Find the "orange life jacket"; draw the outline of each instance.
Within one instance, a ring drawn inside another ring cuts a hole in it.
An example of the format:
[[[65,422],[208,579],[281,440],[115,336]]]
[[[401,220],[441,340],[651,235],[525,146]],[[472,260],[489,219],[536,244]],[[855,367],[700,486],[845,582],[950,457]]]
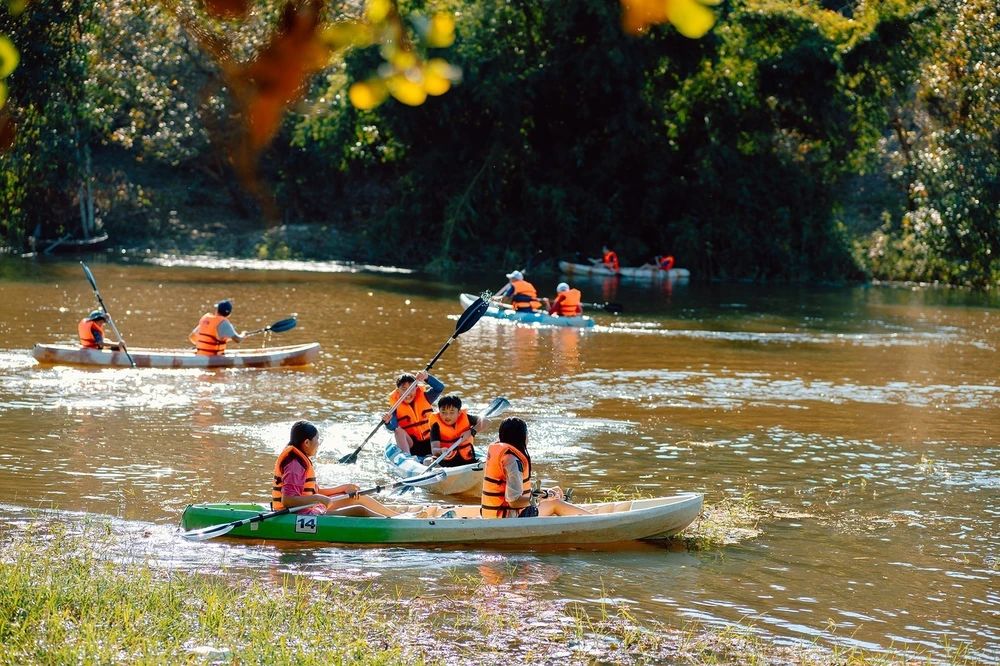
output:
[[[442,449],[446,450],[456,442],[464,432],[470,430],[472,426],[465,409],[462,409],[454,425],[448,425],[441,419],[439,414],[433,414],[433,423],[437,423],[440,434],[440,444]],[[471,463],[475,462],[474,441],[468,440],[457,447],[445,457],[444,461],[458,460],[464,462]]]
[[[217,331],[219,324],[227,319],[227,317],[217,314],[206,313],[199,321],[196,339],[197,355],[216,355],[223,354],[226,349],[227,339],[219,337]]]
[[[306,454],[296,447],[289,445],[279,454],[274,467],[274,482],[272,488],[272,495],[271,506],[272,510],[280,510],[285,507],[281,504],[284,468],[291,460],[296,460],[305,467],[305,484],[303,488],[303,495],[312,495],[318,492],[315,472],[310,459]]]
[[[423,441],[429,439],[431,419],[433,415],[433,409],[426,397],[423,388],[418,386],[414,391],[414,397],[411,403],[400,402],[395,411],[399,428],[403,428],[415,441]],[[390,405],[395,404],[401,394],[401,390],[397,389],[389,397]]]
[[[511,283],[513,288],[513,293],[511,299],[514,310],[537,309],[541,308],[542,304],[538,299],[536,290],[532,284],[524,280],[517,280]]]
[[[524,470],[522,478],[523,487],[522,498],[529,499],[531,495],[530,482],[530,463],[526,456],[513,446],[497,441],[489,446],[486,459],[480,513],[483,518],[503,518],[516,515],[519,509],[511,507],[506,499],[506,471],[504,465],[504,460],[507,455],[515,455],[521,462]]]
[[[661,269],[661,270],[668,271],[672,269],[674,265],[674,260],[673,256],[661,257],[659,264]]]
[[[609,251],[603,255],[603,264],[617,272],[619,271],[619,262],[616,253],[613,251]]]
[[[85,318],[78,324],[78,332],[81,346],[85,348],[96,349],[102,348],[97,343],[97,338],[95,332],[100,335],[103,341],[103,328],[98,322],[89,320]]]
[[[564,316],[575,316],[579,314],[579,308],[582,296],[580,290],[573,288],[568,290],[560,293],[558,293],[554,303],[558,306],[557,314]]]

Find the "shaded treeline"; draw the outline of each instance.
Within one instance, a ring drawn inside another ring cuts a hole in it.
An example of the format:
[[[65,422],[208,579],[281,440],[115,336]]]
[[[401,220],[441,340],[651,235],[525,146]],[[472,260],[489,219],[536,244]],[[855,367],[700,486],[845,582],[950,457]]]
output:
[[[975,30],[984,22],[997,28],[996,9],[986,0],[884,0],[861,4],[741,0],[722,5],[715,29],[699,41],[680,36],[669,24],[632,38],[621,31],[620,5],[602,0],[555,3],[546,0],[401,2],[404,11],[453,10],[459,38],[440,54],[463,70],[463,83],[415,108],[392,101],[365,112],[347,102],[348,82],[366,78],[382,62],[376,47],[352,51],[319,74],[259,163],[283,222],[327,225],[349,240],[356,258],[439,268],[475,262],[514,264],[541,247],[560,257],[595,256],[604,241],[614,245],[625,263],[637,264],[665,251],[700,277],[768,279],[839,279],[869,276],[992,284],[996,279],[1000,104],[996,82],[1000,30]],[[80,197],[93,198],[97,217],[119,237],[159,234],[175,209],[193,218],[206,202],[225,205],[234,217],[259,217],[260,205],[238,187],[216,128],[240,122],[224,88],[213,87],[213,64],[164,9],[129,0],[70,0],[36,4],[1,27],[22,51],[22,65],[8,80],[18,140],[0,159],[0,225],[15,245],[40,224],[47,238],[80,228]],[[238,52],[261,40],[281,8],[260,2],[253,21],[231,37]]]

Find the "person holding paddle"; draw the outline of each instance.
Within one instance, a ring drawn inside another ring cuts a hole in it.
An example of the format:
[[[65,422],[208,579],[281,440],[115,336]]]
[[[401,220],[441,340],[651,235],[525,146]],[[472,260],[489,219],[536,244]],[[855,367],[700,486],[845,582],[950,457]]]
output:
[[[476,457],[474,447],[474,429],[481,431],[489,427],[491,423],[490,419],[469,414],[462,407],[461,398],[456,395],[445,395],[438,402],[438,412],[432,420],[430,432],[431,454],[437,458],[458,442],[457,446],[439,463],[441,467],[456,467],[476,463]]]
[[[393,432],[398,448],[408,455],[423,457],[431,455],[431,444],[430,435],[433,404],[444,391],[445,385],[425,371],[420,371],[415,376],[407,373],[400,375],[396,382],[396,389],[389,397],[390,405],[395,405],[395,409],[383,416],[386,428]],[[425,391],[419,382],[426,382],[429,390]],[[410,388],[416,382],[416,387]]]
[[[509,280],[509,284],[494,297],[498,300],[509,297],[514,311],[528,311],[542,309],[542,303],[538,300],[537,291],[531,283],[525,280],[522,271],[516,270],[506,276]]]
[[[104,336],[104,324],[108,319],[107,315],[99,309],[91,312],[88,316],[79,322],[78,327],[78,332],[81,346],[90,349],[105,349],[118,350],[120,346],[119,342],[107,341]]]
[[[527,425],[521,418],[507,417],[499,426],[498,441],[489,446],[485,467],[480,513],[483,518],[532,517],[585,515],[592,512],[564,501],[561,489],[556,487],[541,491],[535,496],[541,500],[533,506],[531,485],[532,473],[531,460],[527,450]]]
[[[318,451],[321,441],[318,429],[308,421],[300,420],[293,424],[288,444],[279,455],[274,465],[271,507],[273,511],[313,504],[317,506],[299,512],[306,514],[321,514],[350,507],[361,507],[362,514],[389,517],[399,515],[370,497],[359,495],[360,488],[354,484],[345,484],[327,489],[318,487],[315,471],[311,461]],[[332,499],[332,496],[347,494],[348,498]]]
[[[189,339],[197,348],[197,355],[219,355],[224,353],[229,340],[239,343],[247,336],[247,331],[238,334],[228,318],[233,308],[231,301],[223,300],[215,305],[215,314],[207,313],[201,318],[198,325],[189,335]]]
[[[566,282],[562,282],[557,285],[556,290],[557,294],[554,300],[550,302],[548,298],[544,299],[547,310],[549,314],[569,317],[582,315],[583,311],[581,303],[582,297],[580,290],[571,287]]]

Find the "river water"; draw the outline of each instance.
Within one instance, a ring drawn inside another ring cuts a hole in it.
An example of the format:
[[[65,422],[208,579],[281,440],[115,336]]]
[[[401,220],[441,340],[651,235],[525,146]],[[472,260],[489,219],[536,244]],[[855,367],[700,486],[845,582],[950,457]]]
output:
[[[318,423],[325,437],[316,465],[322,485],[352,481],[364,487],[387,477],[377,446],[370,445],[354,467],[335,462],[370,431],[398,372],[421,369],[451,334],[460,307],[456,294],[502,287],[502,273],[446,283],[398,271],[352,273],[335,264],[285,264],[274,267],[207,260],[91,264],[108,307],[132,346],[183,346],[198,317],[223,296],[233,299],[235,326],[252,329],[294,314],[299,327],[273,339],[250,338],[243,346],[320,341],[324,352],[316,366],[297,370],[99,370],[38,366],[29,353],[34,342],[71,342],[79,319],[97,304],[78,264],[1,261],[0,272],[0,519],[24,518],[26,507],[77,510],[116,516],[154,540],[158,560],[192,570],[212,564],[297,572],[328,579],[371,579],[425,594],[445,593],[456,579],[513,577],[546,587],[553,600],[626,606],[633,615],[681,626],[693,621],[717,625],[740,621],[778,641],[904,650],[942,657],[963,642],[982,663],[1000,662],[1000,383],[997,378],[1000,314],[997,297],[940,289],[679,284],[579,283],[586,301],[618,301],[626,311],[619,317],[594,312],[598,325],[589,331],[520,327],[486,319],[452,345],[433,373],[473,404],[504,395],[529,424],[533,459],[545,482],[574,487],[578,498],[602,499],[609,492],[650,495],[700,490],[708,503],[751,495],[767,512],[760,537],[715,550],[688,552],[684,547],[639,544],[623,548],[510,551],[398,548],[286,547],[225,541],[190,545],[174,533],[184,506],[193,501],[262,500],[291,422],[302,417]],[[557,278],[537,279],[540,291],[552,291]],[[415,498],[447,501],[418,491]]]

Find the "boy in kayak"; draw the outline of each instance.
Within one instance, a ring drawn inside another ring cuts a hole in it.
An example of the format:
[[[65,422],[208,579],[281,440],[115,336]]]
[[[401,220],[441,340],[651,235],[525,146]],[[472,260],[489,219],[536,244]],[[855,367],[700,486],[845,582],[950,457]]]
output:
[[[586,515],[592,512],[564,501],[561,488],[555,487],[538,492],[540,500],[536,506],[531,505],[532,491],[530,486],[532,477],[531,460],[527,450],[527,427],[524,421],[516,417],[508,417],[500,424],[497,442],[491,444],[488,450],[485,468],[480,513],[483,518],[491,518]]]
[[[104,336],[104,324],[108,319],[107,315],[102,311],[96,310],[91,312],[88,316],[79,322],[78,327],[78,332],[81,346],[88,349],[108,349],[116,351],[120,349],[118,342],[111,341],[107,341]]]
[[[562,282],[557,285],[557,294],[554,300],[550,303],[549,299],[544,299],[547,310],[549,314],[569,317],[582,315],[583,310],[581,305],[582,293],[577,289],[571,289],[568,283]]]
[[[396,408],[382,417],[388,429],[393,432],[397,445],[402,452],[415,456],[429,456],[431,452],[430,430],[433,413],[433,404],[445,389],[444,384],[424,371],[419,371],[416,376],[406,373],[400,375],[396,382],[396,389],[389,397],[390,406],[395,404],[400,397],[406,395]],[[419,382],[426,382],[429,390],[425,391]],[[414,383],[418,384],[413,390],[409,390]]]
[[[197,355],[219,355],[224,353],[229,340],[239,343],[246,337],[247,331],[237,334],[234,327],[228,318],[234,308],[229,300],[223,300],[216,304],[216,311],[214,315],[207,313],[201,318],[198,325],[189,336],[189,340],[197,347]]]
[[[476,463],[473,429],[481,431],[489,427],[492,422],[487,418],[482,418],[476,415],[470,415],[462,407],[462,400],[456,395],[445,395],[438,400],[438,412],[433,418],[430,431],[431,453],[435,459],[451,449],[450,453],[440,463],[440,467],[454,467]]]
[[[657,255],[654,259],[652,263],[645,263],[638,268],[651,269],[659,269],[663,271],[670,271],[674,266],[675,261],[672,255],[661,256],[663,255]]]
[[[349,507],[357,507],[362,514],[389,517],[396,516],[397,512],[391,510],[366,495],[335,500],[331,499],[334,495],[356,493],[360,490],[356,484],[345,484],[327,489],[318,487],[315,471],[311,461],[318,451],[321,441],[318,429],[308,421],[300,420],[292,426],[289,442],[279,455],[274,467],[271,508],[277,510],[312,504],[317,506],[300,512],[306,514],[322,514]]]
[[[501,301],[505,298],[509,298],[514,311],[531,311],[541,309],[543,304],[538,300],[537,291],[531,283],[525,280],[521,271],[516,270],[506,276],[509,280],[508,285],[493,297]]]

